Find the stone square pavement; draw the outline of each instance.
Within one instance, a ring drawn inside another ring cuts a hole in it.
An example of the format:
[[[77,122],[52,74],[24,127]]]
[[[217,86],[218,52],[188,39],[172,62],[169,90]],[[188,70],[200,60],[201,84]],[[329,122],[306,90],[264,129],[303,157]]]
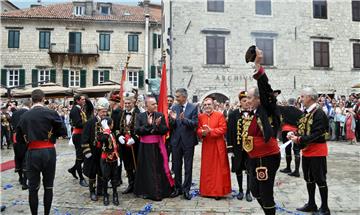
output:
[[[185,200],[181,197],[165,199],[160,202],[155,202],[134,197],[132,194],[126,195],[119,194],[120,205],[116,207],[110,202],[110,206],[104,207],[101,198],[96,202],[92,202],[89,198],[89,193],[87,188],[80,187],[79,183],[66,170],[73,165],[75,157],[74,148],[68,145],[66,140],[61,140],[57,145],[57,163],[52,214],[58,215],[99,214],[107,215],[114,214],[139,214],[144,211],[145,206],[152,209],[148,214],[187,214],[192,215],[199,214],[203,215],[222,214],[263,214],[256,200],[249,202],[245,200],[239,201],[231,195],[224,199],[217,201],[213,199],[197,196],[189,201]],[[333,215],[360,214],[360,157],[359,153],[360,149],[360,145],[349,145],[343,142],[329,142],[328,170],[329,206]],[[303,214],[295,210],[295,208],[303,205],[307,200],[307,194],[305,182],[302,177],[298,178],[290,177],[285,174],[278,172],[276,177],[274,190],[275,196],[275,200],[279,207],[276,214]],[[5,171],[1,172],[1,192],[0,190],[1,205],[5,205],[6,209],[2,214],[16,215],[17,214],[30,214],[29,204],[27,203],[28,191],[22,191],[17,179],[18,177],[13,168]],[[194,189],[198,189],[199,183],[201,148],[201,143],[196,148],[193,170],[193,177]],[[1,163],[8,161],[13,159],[13,150],[5,149],[1,151]],[[39,192],[40,197],[39,214],[43,214],[43,209],[42,200],[43,190],[42,186]],[[238,189],[235,174],[231,173],[232,186],[234,191]],[[124,182],[118,190],[123,191],[127,185],[127,180],[123,171],[123,180]],[[316,200],[319,207],[320,205],[320,199],[318,189],[316,190]],[[284,168],[285,164],[284,157],[282,161],[280,168]],[[112,192],[110,188],[109,192],[110,196]]]

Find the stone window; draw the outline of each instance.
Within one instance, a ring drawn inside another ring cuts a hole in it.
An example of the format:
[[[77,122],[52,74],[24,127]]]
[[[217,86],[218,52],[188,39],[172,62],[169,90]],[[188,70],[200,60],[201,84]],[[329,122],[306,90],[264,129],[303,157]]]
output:
[[[7,81],[8,79],[7,87],[10,87],[19,86],[19,75],[20,77],[19,69],[8,69],[8,71],[7,76],[8,74]]]
[[[356,68],[360,68],[360,43],[353,43],[353,67]]]
[[[207,11],[210,12],[224,12],[224,0],[207,0]]]
[[[69,32],[69,52],[74,53],[80,53],[81,51],[81,32]]]
[[[314,44],[314,67],[329,67],[329,42],[323,42],[315,41]]]
[[[134,86],[132,87],[138,88],[139,86],[139,73],[136,71],[128,71],[128,81]]]
[[[323,19],[327,19],[327,4],[326,0],[313,0],[313,17],[316,18]]]
[[[69,82],[69,86],[72,87],[80,87],[80,71],[76,70],[72,70],[70,71]]]
[[[225,37],[215,36],[206,36],[206,63],[209,64],[219,64],[224,65],[225,63]]]
[[[39,48],[42,49],[49,49],[50,45],[50,32],[48,31],[40,31],[39,34]]]
[[[105,33],[101,33],[99,37],[99,41],[100,39],[99,44],[100,44],[99,49],[102,51],[110,51],[110,34]]]
[[[39,78],[38,80],[39,82],[48,81],[50,80],[50,71],[48,70],[39,70]]]
[[[360,21],[360,1],[358,0],[353,0],[352,3],[352,20],[355,21]]]
[[[273,66],[274,64],[274,39],[272,38],[256,38],[256,46],[263,51],[263,60],[261,63],[262,65]]]
[[[138,35],[128,35],[128,51],[137,52],[138,52]]]
[[[20,31],[16,30],[9,30],[8,35],[8,48],[19,48]]]
[[[75,6],[74,9],[74,15],[77,16],[81,16],[85,14],[85,7],[83,6]]]
[[[255,3],[255,13],[258,15],[272,15],[271,6],[271,0],[256,0]]]

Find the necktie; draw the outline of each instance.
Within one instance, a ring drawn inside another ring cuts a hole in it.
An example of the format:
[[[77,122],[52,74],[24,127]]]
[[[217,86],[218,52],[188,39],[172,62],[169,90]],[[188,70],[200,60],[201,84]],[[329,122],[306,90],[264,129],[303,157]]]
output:
[[[180,113],[183,113],[184,111],[184,106],[182,105],[180,105],[181,109],[180,108]]]

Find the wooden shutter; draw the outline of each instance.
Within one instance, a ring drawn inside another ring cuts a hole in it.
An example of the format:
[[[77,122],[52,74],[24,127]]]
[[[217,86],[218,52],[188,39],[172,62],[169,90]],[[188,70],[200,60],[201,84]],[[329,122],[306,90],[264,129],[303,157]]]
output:
[[[153,33],[153,49],[156,49],[157,47],[157,34],[155,33]]]
[[[110,74],[109,75],[109,70],[105,70],[104,73],[104,82],[106,82],[110,80],[109,76]]]
[[[2,86],[7,87],[7,69],[1,69],[1,85],[4,85]]]
[[[145,88],[144,87],[144,72],[145,71],[141,70],[139,72],[139,78],[138,82],[139,80],[138,87],[141,89]]]
[[[50,72],[50,82],[56,83],[56,69],[51,69]]]
[[[69,70],[63,70],[63,87],[69,87]]]
[[[85,88],[86,86],[86,70],[80,70],[80,86],[81,88]]]
[[[37,87],[38,85],[38,79],[39,81],[38,76],[38,70],[37,69],[33,69],[32,72],[32,87]]]
[[[25,70],[24,69],[20,69],[19,72],[19,85],[24,87],[25,83]]]
[[[98,75],[99,71],[97,70],[93,70],[93,86],[97,86],[98,84]]]

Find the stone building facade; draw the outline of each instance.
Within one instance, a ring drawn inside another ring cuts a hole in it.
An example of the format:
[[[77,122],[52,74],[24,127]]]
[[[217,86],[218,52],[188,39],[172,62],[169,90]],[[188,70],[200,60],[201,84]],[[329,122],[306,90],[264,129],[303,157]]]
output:
[[[282,90],[281,100],[298,95],[301,88],[308,86],[315,87],[319,92],[338,95],[346,95],[355,91],[350,87],[360,82],[360,2],[351,0],[335,1],[278,1],[270,0],[266,1],[202,0],[191,1],[185,0],[163,0],[164,7],[163,16],[166,24],[163,28],[163,37],[165,45],[168,38],[171,42],[172,62],[172,88],[184,87],[189,90],[190,97],[194,100],[202,100],[205,96],[215,93],[219,100],[229,99],[234,102],[239,91],[257,85],[251,76],[253,71],[245,62],[244,56],[248,47],[254,44],[264,50],[266,70],[273,88]],[[169,41],[165,48],[170,49]],[[171,39],[167,32],[171,33]]]
[[[144,90],[145,44],[145,6],[129,6],[89,1],[75,1],[68,3],[50,5],[3,13],[1,15],[1,84],[8,87],[17,86],[30,83],[33,87],[38,85],[38,82],[49,80],[62,86],[75,88],[82,87],[88,87],[99,84],[108,80],[120,83],[121,71],[124,67],[128,54],[130,54],[130,59],[128,67],[127,79],[135,88],[139,88],[140,92]],[[160,7],[150,7],[148,11],[149,15],[148,53],[149,65],[149,78],[156,76],[156,68],[160,66],[161,52],[159,39],[161,35]]]

